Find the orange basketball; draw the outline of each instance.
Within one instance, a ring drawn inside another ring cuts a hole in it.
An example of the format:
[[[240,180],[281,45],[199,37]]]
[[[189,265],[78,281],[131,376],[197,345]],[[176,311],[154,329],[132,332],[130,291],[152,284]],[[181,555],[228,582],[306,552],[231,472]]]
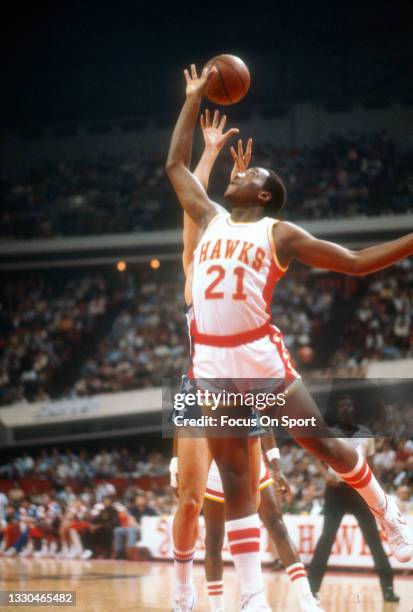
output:
[[[226,54],[222,54],[211,59],[205,66],[212,66],[216,67],[217,71],[212,77],[207,92],[207,97],[213,102],[222,105],[230,105],[238,102],[245,96],[249,89],[250,85],[250,73],[245,63],[239,58],[233,55]]]

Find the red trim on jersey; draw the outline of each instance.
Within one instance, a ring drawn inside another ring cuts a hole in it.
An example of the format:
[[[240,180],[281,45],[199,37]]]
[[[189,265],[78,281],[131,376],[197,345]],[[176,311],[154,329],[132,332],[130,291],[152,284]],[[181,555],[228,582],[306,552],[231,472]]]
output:
[[[270,308],[274,290],[277,281],[280,277],[280,272],[272,259],[269,271],[267,277],[266,283],[263,290],[262,296],[265,302],[266,306],[266,311],[271,319],[271,310]]]
[[[258,340],[268,335],[271,331],[270,321],[257,328],[236,334],[228,335],[217,335],[205,334],[198,332],[194,323],[194,338],[195,344],[201,344],[216,347],[226,348],[239,346],[245,344]]]
[[[278,353],[285,369],[285,374],[284,381],[287,386],[297,378],[297,374],[295,371],[293,362],[289,352],[287,348],[285,347],[282,334],[275,326],[271,326],[272,332],[270,335],[270,340],[276,347]]]
[[[247,553],[255,552],[259,552],[260,550],[260,543],[258,542],[244,542],[246,543],[241,543],[230,546],[230,551],[232,555]]]
[[[224,495],[223,491],[217,491],[212,489],[207,486],[205,492],[208,494],[221,499],[224,500]]]
[[[228,532],[228,541],[230,542],[235,540],[251,538],[260,538],[260,528],[247,528],[245,529],[241,529]]]

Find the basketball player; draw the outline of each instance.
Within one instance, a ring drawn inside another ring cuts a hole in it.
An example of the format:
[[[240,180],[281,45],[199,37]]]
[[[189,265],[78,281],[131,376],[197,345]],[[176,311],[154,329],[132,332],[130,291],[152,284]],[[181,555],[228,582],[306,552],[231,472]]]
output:
[[[304,567],[290,538],[283,521],[272,476],[261,458],[259,489],[262,493],[260,498],[259,515],[275,544],[288,575],[296,591],[300,607],[304,612],[321,611],[317,601],[312,595]],[[224,611],[222,549],[225,531],[224,498],[222,483],[217,466],[214,461],[209,469],[203,509],[204,513],[206,535],[205,546],[205,564],[208,594],[211,610],[218,612]],[[219,122],[219,112],[215,111],[212,124],[208,108],[201,117],[201,124],[205,145],[204,153],[194,173],[206,189],[216,156],[229,138],[236,130],[227,133],[225,139],[222,134],[226,119],[225,115]],[[192,260],[194,251],[199,239],[199,229],[184,212],[184,268],[186,276],[186,302],[189,307],[191,300]],[[282,474],[278,463],[279,453],[273,433],[259,428],[254,435],[261,435],[268,462],[276,475],[277,488],[282,491],[288,490],[288,484]],[[233,174],[248,169],[252,148],[252,139],[250,139],[244,153],[241,139],[238,143],[238,152],[231,148],[231,152],[234,162]],[[175,438],[174,443],[175,452],[170,467],[172,486],[178,487],[178,465],[189,458],[187,454],[178,461],[176,450],[183,438]],[[205,438],[193,438],[198,448],[203,448],[206,442]],[[189,454],[191,441],[185,443],[185,449]],[[184,484],[182,488],[188,495],[188,485]]]
[[[262,437],[262,445],[266,455],[268,463],[272,466],[275,480],[263,462],[261,470],[259,488],[261,493],[258,514],[276,548],[297,596],[299,604],[299,609],[303,612],[323,612],[318,601],[311,591],[305,568],[288,533],[282,515],[277,490],[287,492],[288,484],[282,474],[278,463],[279,453],[274,436],[272,432],[266,432]],[[225,532],[224,494],[219,473],[214,461],[209,472],[203,511],[205,522],[205,567],[208,595],[211,611],[216,612],[224,612],[224,596],[222,550]]]
[[[172,459],[170,467],[171,475],[171,484],[178,487],[178,506],[174,517],[173,526],[175,589],[173,611],[178,612],[192,610],[196,602],[196,596],[192,576],[192,566],[196,540],[198,533],[198,520],[202,507],[211,459],[206,438],[182,435],[174,439],[174,447],[177,456]],[[219,153],[231,137],[239,131],[233,128],[224,133],[226,117],[219,118],[219,113],[215,112],[211,122],[209,110],[205,110],[205,117],[201,115],[201,124],[205,145],[204,152],[193,174],[207,190],[211,170]],[[192,305],[192,270],[193,254],[203,231],[184,210],[183,221],[183,252],[182,261],[185,278],[185,301],[187,308],[187,317],[190,322]],[[187,391],[191,389],[191,371],[188,377],[183,377],[183,389]],[[217,205],[217,212],[226,212],[223,208]],[[235,171],[242,170],[242,166],[234,166]]]
[[[196,379],[240,379],[289,380],[276,386],[287,392],[291,379],[300,380],[286,353],[280,332],[270,324],[269,306],[275,284],[294,259],[311,266],[348,274],[365,275],[385,268],[413,254],[413,234],[356,252],[333,243],[317,239],[294,224],[273,220],[265,216],[266,210],[279,211],[286,200],[285,186],[275,173],[262,168],[250,168],[246,173],[238,173],[226,188],[225,197],[231,206],[231,214],[219,214],[200,183],[189,170],[193,134],[201,101],[215,68],[205,70],[199,79],[194,64],[190,73],[185,70],[186,98],[172,136],[166,167],[168,176],[183,208],[204,231],[194,255],[192,293],[194,308],[194,374]],[[254,497],[249,495],[252,479],[247,438],[208,438],[209,448],[218,466],[224,487],[227,534],[235,565],[240,577],[242,610],[268,610],[263,591],[259,553],[259,522]],[[363,456],[344,441],[336,438],[308,436],[306,427],[294,425],[288,431],[298,442],[335,470],[345,482],[357,490],[380,522],[393,553],[403,563],[413,557],[413,544],[405,522],[392,499],[386,496],[371,471]],[[315,420],[318,425],[318,433],[329,433],[316,406],[303,384],[299,384],[288,396],[284,412]]]

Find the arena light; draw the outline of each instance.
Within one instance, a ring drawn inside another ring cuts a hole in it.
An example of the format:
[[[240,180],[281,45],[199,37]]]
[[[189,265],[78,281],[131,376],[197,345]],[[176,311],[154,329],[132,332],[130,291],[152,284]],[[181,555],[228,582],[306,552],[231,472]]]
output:
[[[151,259],[150,262],[150,267],[155,270],[160,268],[161,263],[160,262],[158,259]]]
[[[116,267],[119,272],[123,272],[125,271],[127,266],[125,261],[120,260],[120,261],[117,262]]]

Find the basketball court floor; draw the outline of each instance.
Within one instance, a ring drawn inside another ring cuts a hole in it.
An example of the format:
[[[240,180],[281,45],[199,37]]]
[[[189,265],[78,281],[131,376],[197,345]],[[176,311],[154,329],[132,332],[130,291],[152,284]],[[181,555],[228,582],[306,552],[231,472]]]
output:
[[[0,560],[0,591],[76,591],[76,608],[64,606],[66,610],[74,609],[78,612],[158,611],[169,612],[173,582],[172,563],[91,560],[87,561],[28,560],[4,559]],[[327,612],[413,612],[413,576],[396,576],[395,590],[401,597],[400,604],[385,604],[382,599],[378,579],[372,574],[330,573],[324,581],[321,595],[322,605]],[[297,612],[298,608],[295,596],[283,571],[265,570],[264,575],[270,604],[274,610],[281,612]],[[237,612],[239,599],[236,576],[232,567],[225,567],[225,596],[227,612]],[[208,603],[205,591],[203,565],[195,565],[195,578],[199,596],[198,612],[209,612]],[[23,606],[29,610],[58,610],[57,606]],[[2,612],[17,610],[15,606],[2,605]]]

